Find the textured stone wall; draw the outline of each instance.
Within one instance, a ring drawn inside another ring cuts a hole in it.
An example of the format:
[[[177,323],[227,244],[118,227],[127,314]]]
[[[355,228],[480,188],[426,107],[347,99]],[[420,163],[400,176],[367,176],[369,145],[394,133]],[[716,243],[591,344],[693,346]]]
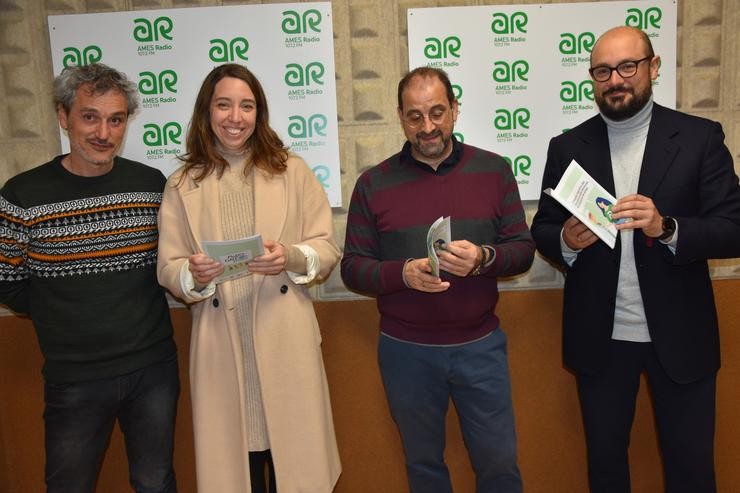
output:
[[[345,206],[334,210],[336,233],[341,242],[344,236],[347,204],[356,178],[363,171],[399,149],[404,140],[395,112],[396,84],[407,69],[406,9],[410,8],[463,5],[557,3],[544,1],[400,0],[334,0],[333,15],[343,197]],[[50,100],[52,72],[47,22],[47,15],[281,2],[186,0],[0,0],[0,182],[47,159],[60,150],[56,118]],[[678,5],[678,107],[683,111],[720,121],[724,126],[728,145],[736,161],[740,155],[740,50],[740,0],[683,0]],[[538,257],[527,275],[501,283],[504,289],[559,287],[563,277]],[[328,281],[314,289],[316,299],[354,298],[343,286],[337,269]],[[740,277],[740,263],[736,259],[712,262],[714,278]],[[526,209],[530,221],[537,204],[527,202]]]

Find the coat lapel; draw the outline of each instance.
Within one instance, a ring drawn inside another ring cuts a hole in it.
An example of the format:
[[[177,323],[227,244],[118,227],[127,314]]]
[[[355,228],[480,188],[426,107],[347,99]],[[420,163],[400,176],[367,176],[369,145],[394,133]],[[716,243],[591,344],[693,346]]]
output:
[[[678,133],[664,108],[654,103],[653,112],[647,138],[638,187],[638,193],[650,197],[654,196],[656,190],[674,161],[679,149],[674,138]]]
[[[261,234],[263,241],[268,240],[280,242],[286,219],[288,198],[287,189],[287,171],[280,174],[271,175],[255,167],[254,172],[255,232]],[[255,290],[257,294],[265,276],[255,276]],[[253,296],[256,303],[258,296]]]
[[[613,195],[615,194],[615,189],[609,145],[606,125],[600,115],[598,115],[585,123],[580,136],[583,142],[576,161],[600,184]]]
[[[189,224],[193,225],[191,229],[193,233],[195,242],[199,251],[203,251],[201,241],[218,241],[224,239],[221,224],[218,180],[214,173],[197,183],[193,180],[193,188],[183,193],[182,198],[185,211]]]
[[[255,232],[262,235],[263,240],[269,240],[280,241],[285,224],[287,207],[286,173],[271,175],[256,168],[254,172],[255,196]]]

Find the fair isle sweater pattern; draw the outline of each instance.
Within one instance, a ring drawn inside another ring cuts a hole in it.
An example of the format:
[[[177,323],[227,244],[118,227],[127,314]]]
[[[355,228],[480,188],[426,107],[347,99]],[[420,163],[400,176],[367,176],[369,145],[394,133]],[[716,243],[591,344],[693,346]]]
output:
[[[0,280],[23,280],[31,274],[40,277],[60,277],[126,270],[154,264],[156,260],[157,234],[157,213],[162,194],[153,192],[137,192],[133,193],[121,193],[41,205],[26,209],[19,207],[0,197]]]
[[[175,352],[167,300],[155,277],[158,237],[157,220],[165,179],[160,171],[140,163],[117,157],[113,169],[104,175],[87,177],[72,174],[62,166],[63,156],[58,156],[51,161],[13,177],[0,189],[0,302],[18,313],[28,314],[32,319],[45,360],[43,374],[48,381],[59,383],[77,382],[123,375],[173,356]]]

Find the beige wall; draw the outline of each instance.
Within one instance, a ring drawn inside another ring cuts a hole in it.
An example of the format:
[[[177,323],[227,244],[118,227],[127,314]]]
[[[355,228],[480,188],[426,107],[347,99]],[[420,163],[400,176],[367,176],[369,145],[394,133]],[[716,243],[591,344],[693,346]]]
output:
[[[345,229],[346,209],[358,173],[398,151],[404,140],[395,112],[396,84],[407,69],[406,12],[408,8],[462,5],[557,3],[544,0],[333,0],[335,52],[343,206],[334,210],[337,237],[342,241]],[[266,1],[162,0],[1,0],[0,6],[0,182],[59,153],[59,136],[50,97],[52,72],[46,15],[244,4],[279,3]],[[740,0],[683,0],[678,4],[678,107],[682,110],[722,122],[733,157],[740,154],[740,44]],[[562,284],[562,277],[538,256],[529,275],[504,283],[504,289],[523,289],[557,287]],[[314,290],[314,297],[319,300],[356,299],[345,289],[337,272],[328,281]],[[714,278],[740,278],[740,260],[713,261]],[[537,204],[531,201],[525,205],[530,221]]]
[[[560,353],[561,290],[506,291],[501,298],[498,311],[507,334],[521,469],[527,493],[578,493],[587,491],[584,440],[573,375],[562,368]],[[373,301],[317,302],[316,309],[323,336],[323,349],[341,458],[344,470],[335,493],[400,493],[407,492],[400,441],[395,427],[389,415],[376,362],[378,315]],[[43,439],[41,358],[30,321],[15,317],[0,317],[0,493],[29,493],[43,490]],[[723,366],[718,377],[716,458],[719,492],[736,492],[740,483],[740,426],[740,396],[736,390],[740,374],[740,304],[736,302],[740,280],[714,281],[721,329]],[[651,408],[643,380],[633,429],[630,453],[634,493],[655,493],[663,489]],[[187,375],[190,316],[186,309],[174,309],[173,313],[180,358],[183,393],[179,403],[176,443],[176,471],[181,493],[194,493],[193,446]],[[473,493],[473,475],[453,412],[448,418],[448,445],[446,454],[457,493]],[[126,463],[120,434],[114,434],[97,488],[100,493],[129,493],[127,484]]]

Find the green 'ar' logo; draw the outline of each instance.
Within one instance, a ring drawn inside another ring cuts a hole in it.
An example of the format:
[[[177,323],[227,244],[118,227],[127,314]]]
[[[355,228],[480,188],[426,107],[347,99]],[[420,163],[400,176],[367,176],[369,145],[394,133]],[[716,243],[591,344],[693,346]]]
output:
[[[62,60],[63,67],[76,66],[83,66],[101,61],[102,57],[102,52],[101,48],[95,45],[88,45],[80,51],[78,48],[72,47],[65,47],[63,50],[64,56]]]
[[[643,11],[637,8],[633,8],[627,9],[627,16],[625,20],[625,25],[638,28],[643,30],[652,27],[660,30],[660,22],[662,18],[662,10],[657,7],[650,7]]]
[[[138,18],[134,19],[134,26],[133,35],[136,40],[140,42],[153,42],[161,40],[159,39],[173,40],[171,34],[173,27],[172,19],[166,16],[162,16],[155,19],[153,22],[145,18]]]
[[[561,82],[560,99],[564,102],[579,102],[585,100],[594,100],[593,86],[593,82],[587,79],[577,83],[573,81],[567,81]]]
[[[531,115],[529,110],[526,108],[518,108],[512,111],[504,109],[497,109],[493,122],[496,129],[501,130],[510,130],[520,128],[528,129]]]
[[[162,94],[166,91],[173,93],[177,93],[176,83],[179,79],[175,71],[167,69],[158,74],[147,71],[139,73],[140,78],[138,86],[140,93],[145,95]]]
[[[304,67],[297,63],[291,63],[286,65],[286,71],[284,76],[284,80],[287,85],[292,87],[303,86],[310,86],[312,81],[316,84],[320,85],[324,84],[323,78],[325,71],[324,65],[319,62],[311,62]]]
[[[512,158],[505,156],[503,158],[510,166],[515,177],[522,175],[527,176],[531,176],[531,167],[532,161],[530,156],[526,155],[519,155],[512,159]]]
[[[235,37],[227,43],[225,40],[217,38],[210,40],[211,47],[209,51],[209,57],[211,61],[218,62],[233,62],[238,58],[242,60],[248,60],[247,53],[249,49],[249,41],[243,37]]]
[[[321,25],[322,16],[320,11],[315,9],[305,10],[301,16],[296,10],[289,10],[282,12],[283,18],[281,26],[284,33],[289,34],[305,34],[310,30],[317,33],[321,32],[320,23]]]
[[[591,32],[584,32],[577,35],[572,33],[563,33],[560,35],[561,39],[559,46],[559,50],[561,54],[572,55],[586,53],[590,53],[595,43],[595,35]]]
[[[439,38],[431,37],[425,39],[426,44],[424,48],[424,54],[427,59],[438,59],[452,57],[459,58],[460,56],[459,51],[461,47],[461,41],[459,37],[455,36],[450,36],[440,40]]]
[[[180,124],[176,122],[168,122],[161,126],[151,123],[146,124],[143,126],[145,130],[142,137],[144,144],[149,147],[164,146],[172,143],[177,144],[182,144],[180,139],[182,132],[182,128]]]
[[[301,116],[295,115],[289,117],[288,133],[291,138],[310,138],[316,135],[326,136],[325,130],[328,122],[326,116],[322,114],[315,114],[310,116],[307,120]]]
[[[510,63],[510,64],[504,61],[498,61],[494,62],[494,68],[492,72],[492,77],[494,81],[501,83],[514,82],[518,80],[524,81],[528,81],[528,77],[529,65],[527,61],[523,60],[517,60]]]
[[[491,25],[491,29],[494,34],[502,35],[509,34],[514,34],[515,32],[526,33],[527,29],[528,17],[526,13],[519,11],[513,13],[509,16],[501,12],[492,13],[493,20]]]

